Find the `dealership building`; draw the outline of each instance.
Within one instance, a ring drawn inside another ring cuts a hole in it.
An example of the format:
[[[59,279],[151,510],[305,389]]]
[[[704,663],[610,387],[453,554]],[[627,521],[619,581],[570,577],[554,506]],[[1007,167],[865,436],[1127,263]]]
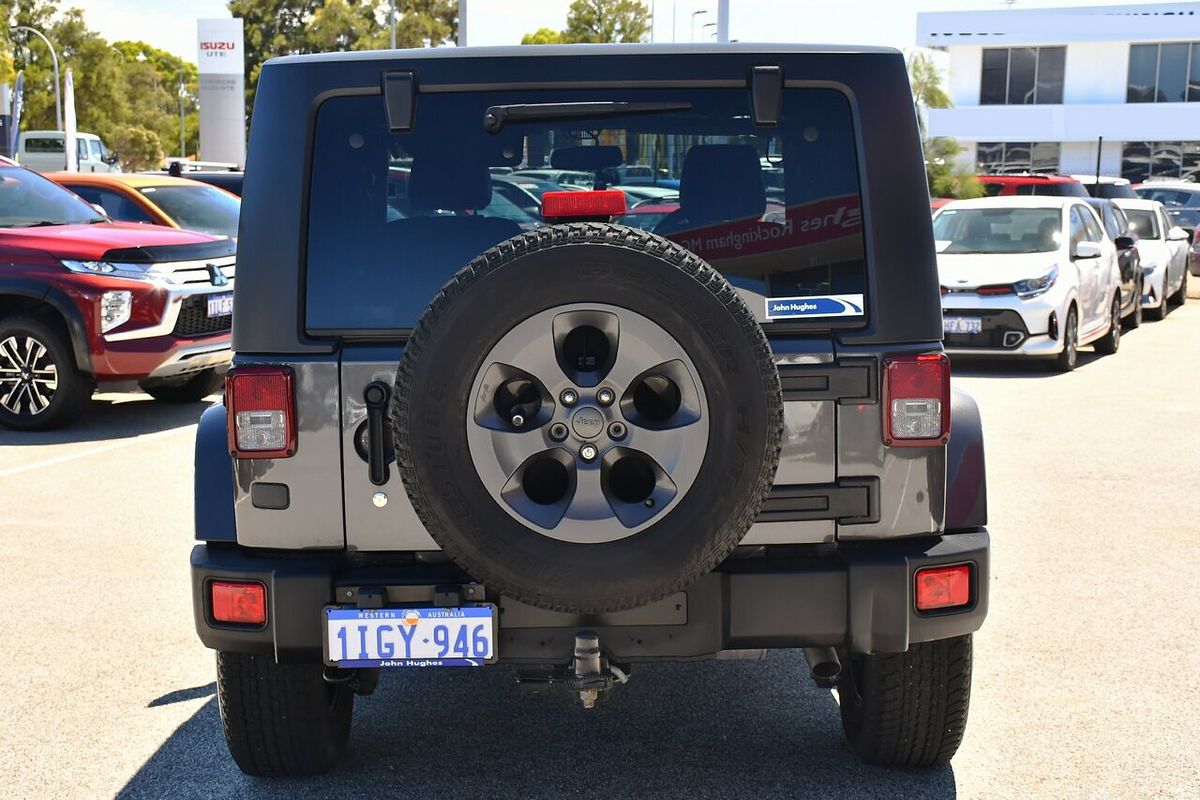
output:
[[[1065,173],[1095,173],[1098,155],[1101,174],[1143,181],[1151,177],[1200,180],[1200,3],[1160,3],[1044,9],[1023,8],[989,11],[919,13],[917,44],[945,51],[949,58],[947,90],[954,107],[928,111],[929,134],[956,138],[965,147],[960,157],[979,172],[1055,171]]]

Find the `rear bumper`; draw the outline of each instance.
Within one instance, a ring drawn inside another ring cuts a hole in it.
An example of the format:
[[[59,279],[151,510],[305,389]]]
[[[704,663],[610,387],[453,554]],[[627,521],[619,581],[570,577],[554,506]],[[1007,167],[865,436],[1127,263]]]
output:
[[[978,630],[987,614],[990,536],[983,530],[888,542],[876,541],[817,551],[794,552],[784,557],[731,559],[684,591],[632,611],[587,616],[547,611],[488,594],[501,608],[499,660],[510,663],[560,664],[569,661],[576,632],[585,628],[596,631],[611,657],[621,662],[704,659],[725,650],[830,646],[844,647],[855,653],[902,652],[912,643],[949,638]],[[457,587],[470,581],[451,564],[355,565],[339,556],[250,551],[237,546],[196,545],[191,557],[195,625],[201,641],[211,649],[273,655],[282,662],[319,662],[323,659],[321,610],[325,605],[357,597],[361,588],[381,589],[386,598],[420,595],[420,587]],[[913,601],[914,572],[923,567],[965,563],[972,565],[972,602],[964,608],[929,614],[917,613]],[[268,600],[267,624],[251,630],[212,622],[207,586],[213,580],[258,581],[266,587]]]

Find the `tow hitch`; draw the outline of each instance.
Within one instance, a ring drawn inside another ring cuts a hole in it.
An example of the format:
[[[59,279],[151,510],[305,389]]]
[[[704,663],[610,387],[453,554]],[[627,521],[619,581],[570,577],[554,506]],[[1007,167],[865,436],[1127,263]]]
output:
[[[572,666],[550,673],[518,673],[517,680],[522,689],[536,694],[559,685],[577,695],[579,701],[585,709],[594,708],[602,693],[618,684],[626,683],[629,679],[629,672],[609,662],[602,652],[598,636],[589,630],[576,633]]]

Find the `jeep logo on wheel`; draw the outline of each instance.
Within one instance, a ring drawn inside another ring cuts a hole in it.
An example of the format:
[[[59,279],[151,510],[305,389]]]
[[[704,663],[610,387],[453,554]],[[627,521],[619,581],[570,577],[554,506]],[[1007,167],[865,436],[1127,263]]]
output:
[[[581,438],[590,439],[600,434],[604,427],[604,417],[598,409],[591,407],[581,407],[576,411],[571,420],[574,433]]]

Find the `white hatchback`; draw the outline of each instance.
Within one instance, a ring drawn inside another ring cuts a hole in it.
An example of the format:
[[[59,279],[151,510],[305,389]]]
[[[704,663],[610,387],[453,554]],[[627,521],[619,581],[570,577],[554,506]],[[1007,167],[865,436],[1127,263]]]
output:
[[[954,201],[942,207],[933,219],[942,297],[945,348],[948,353],[972,356],[1020,356],[1048,358],[1058,370],[1067,371],[1076,367],[1078,347],[1092,342],[1099,353],[1116,353],[1120,338],[1120,276],[1116,249],[1090,205],[1081,197],[1013,196]]]
[[[1184,229],[1173,224],[1161,202],[1144,199],[1120,199],[1114,201],[1125,213],[1135,234],[1144,274],[1142,304],[1152,318],[1161,319],[1165,317],[1171,304],[1179,305],[1186,301],[1189,248],[1188,234]]]

